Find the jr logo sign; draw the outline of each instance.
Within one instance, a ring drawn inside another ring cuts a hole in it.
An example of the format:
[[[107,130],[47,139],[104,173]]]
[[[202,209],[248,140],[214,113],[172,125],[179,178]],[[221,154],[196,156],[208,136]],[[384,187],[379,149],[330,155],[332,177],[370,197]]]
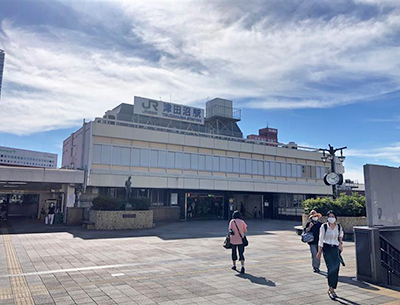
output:
[[[199,108],[189,107],[191,106],[182,105],[149,99],[135,96],[134,99],[134,113],[141,115],[157,117],[172,120],[176,120],[183,121],[191,123],[200,124],[204,124],[204,110]]]
[[[147,100],[147,101],[142,103],[142,105],[143,109],[154,110],[154,111],[158,111],[158,102],[153,100]]]

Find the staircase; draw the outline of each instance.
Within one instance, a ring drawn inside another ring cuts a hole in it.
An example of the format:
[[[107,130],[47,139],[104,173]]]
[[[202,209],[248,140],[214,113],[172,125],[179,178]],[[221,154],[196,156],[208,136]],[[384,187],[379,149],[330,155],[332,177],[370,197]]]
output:
[[[397,277],[396,282],[399,283],[400,279],[400,251],[390,243],[387,239],[380,235],[380,241],[381,263],[383,267],[384,267],[386,271],[387,281],[388,285],[395,285],[393,280],[393,276]]]

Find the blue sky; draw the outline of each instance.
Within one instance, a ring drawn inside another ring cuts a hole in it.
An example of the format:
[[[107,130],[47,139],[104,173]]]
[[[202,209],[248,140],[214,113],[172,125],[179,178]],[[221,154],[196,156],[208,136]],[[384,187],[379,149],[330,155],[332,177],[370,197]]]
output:
[[[210,98],[219,97],[233,99],[235,107],[243,109],[240,125],[245,135],[253,133],[268,124],[279,129],[279,141],[284,142],[294,141],[301,145],[314,147],[347,146],[346,177],[362,181],[362,166],[367,163],[400,166],[400,2],[396,0],[242,1],[40,1],[2,0],[0,6],[0,48],[7,51],[0,108],[0,145],[60,153],[63,140],[82,124],[82,118],[93,119],[122,102],[132,103],[134,95],[167,100],[172,96],[172,102],[201,106]]]

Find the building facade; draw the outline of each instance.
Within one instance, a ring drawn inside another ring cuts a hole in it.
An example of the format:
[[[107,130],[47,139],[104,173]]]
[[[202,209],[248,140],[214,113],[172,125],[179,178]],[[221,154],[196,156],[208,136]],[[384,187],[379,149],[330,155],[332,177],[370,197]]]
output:
[[[57,154],[48,153],[14,148],[0,146],[0,165],[19,166],[30,167],[53,168],[57,168]]]
[[[268,142],[243,138],[242,132],[237,124],[240,119],[240,111],[233,109],[231,100],[217,99],[207,102],[205,115],[201,109],[135,97],[135,105],[123,104],[105,113],[104,117],[87,123],[63,142],[63,168],[85,169],[85,191],[80,201],[83,206],[90,206],[91,200],[98,195],[106,195],[124,198],[125,194],[125,181],[131,176],[133,196],[149,198],[153,206],[171,206],[180,207],[181,218],[228,218],[231,210],[240,209],[249,218],[272,218],[299,217],[302,211],[300,202],[311,197],[331,195],[331,188],[324,184],[322,178],[329,168],[321,160],[321,154],[315,149],[295,147],[277,143],[273,146]]]
[[[0,96],[1,98],[2,87],[2,83],[4,67],[5,59],[5,53],[4,51],[0,49]]]

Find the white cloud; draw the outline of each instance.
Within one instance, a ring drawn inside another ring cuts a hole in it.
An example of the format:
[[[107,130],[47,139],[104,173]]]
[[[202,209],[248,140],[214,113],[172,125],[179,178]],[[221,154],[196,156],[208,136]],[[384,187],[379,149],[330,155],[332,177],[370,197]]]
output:
[[[123,38],[128,42],[139,41],[137,47],[122,51],[118,44],[113,48],[96,46],[91,42],[103,38],[87,32],[49,26],[43,27],[21,26],[8,20],[1,22],[0,47],[6,50],[6,66],[0,112],[0,131],[18,134],[26,134],[76,125],[83,118],[93,118],[122,102],[131,103],[134,95],[168,99],[171,93],[174,102],[197,104],[215,96],[247,101],[236,107],[293,109],[300,108],[323,108],[339,106],[400,88],[400,67],[399,46],[387,44],[400,30],[400,19],[397,9],[369,18],[360,18],[355,14],[333,14],[332,18],[307,17],[309,8],[298,7],[297,14],[305,17],[281,16],[276,12],[264,8],[265,2],[250,2],[245,14],[240,3],[229,3],[229,8],[217,2],[175,2],[113,1],[106,4],[120,12],[122,18],[128,21],[129,29]],[[80,19],[92,19],[109,27],[117,37],[122,29],[114,28],[115,15],[92,16],[91,12],[98,3],[65,2],[75,9]],[[388,79],[372,85],[363,81],[365,77]],[[138,48],[148,48],[150,56],[143,56]],[[93,23],[83,23],[90,27]]]
[[[368,159],[368,163],[382,162],[386,165],[393,165],[399,166],[400,162],[400,142],[398,143],[394,143],[393,145],[385,147],[366,149],[348,149],[345,155],[358,158]]]
[[[357,182],[363,184],[364,184],[364,178],[363,167],[361,166],[359,167],[346,167],[345,171],[344,176],[345,179],[349,179],[353,181],[353,182]]]

